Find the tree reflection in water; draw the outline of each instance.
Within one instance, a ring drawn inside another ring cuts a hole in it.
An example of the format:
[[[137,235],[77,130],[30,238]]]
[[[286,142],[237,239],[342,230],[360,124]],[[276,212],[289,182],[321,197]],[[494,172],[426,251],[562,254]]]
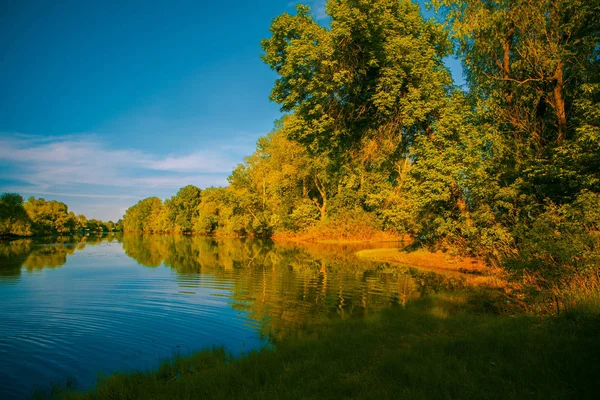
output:
[[[193,294],[193,288],[207,288],[215,291],[214,295],[228,297],[233,308],[243,312],[263,329],[263,333],[276,338],[283,334],[301,334],[305,327],[326,322],[332,318],[350,318],[363,316],[385,307],[405,304],[412,299],[426,296],[429,292],[462,285],[460,281],[412,269],[359,260],[354,254],[368,245],[301,245],[254,239],[221,239],[197,236],[169,235],[109,235],[77,237],[76,236],[37,240],[28,239],[0,243],[0,282],[8,282],[19,277],[22,271],[32,272],[46,268],[57,268],[65,264],[69,255],[88,246],[117,240],[122,242],[125,254],[145,266],[153,268],[164,265],[174,270],[182,293]],[[395,246],[394,242],[375,246]]]
[[[88,245],[95,245],[104,242],[110,242],[116,240],[116,236],[113,234],[101,235],[75,236],[68,236],[34,239],[25,239],[6,241],[0,241],[0,277],[12,277],[17,278],[20,276],[23,269],[30,272],[47,268],[58,268],[65,264],[68,256],[72,254],[77,250],[82,250]]]
[[[177,272],[177,278],[181,287],[188,293],[193,288],[229,288],[232,307],[244,312],[263,327],[263,333],[276,337],[292,332],[299,334],[304,331],[302,327],[322,323],[332,318],[350,318],[362,316],[392,305],[403,305],[412,299],[424,296],[429,292],[463,285],[459,280],[445,278],[436,274],[359,260],[354,256],[355,252],[362,249],[366,245],[316,245],[280,244],[268,240],[248,239],[221,239],[197,236],[167,235],[128,235],[123,235],[123,247],[126,254],[147,267],[157,267],[163,264]]]

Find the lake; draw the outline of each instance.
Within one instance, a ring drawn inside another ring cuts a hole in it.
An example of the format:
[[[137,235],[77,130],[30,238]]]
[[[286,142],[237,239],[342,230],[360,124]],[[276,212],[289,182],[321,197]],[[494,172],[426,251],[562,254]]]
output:
[[[439,275],[358,260],[353,253],[364,248],[398,245],[393,243],[361,245],[315,245],[305,246],[250,239],[218,239],[195,236],[167,235],[124,235],[78,237],[0,242],[0,399],[29,397],[34,390],[45,390],[58,383],[86,389],[94,384],[98,376],[120,371],[149,370],[177,354],[185,355],[211,346],[224,346],[228,352],[237,355],[270,345],[269,337],[299,333],[308,326],[339,318],[358,318],[395,304],[403,304],[448,284]]]

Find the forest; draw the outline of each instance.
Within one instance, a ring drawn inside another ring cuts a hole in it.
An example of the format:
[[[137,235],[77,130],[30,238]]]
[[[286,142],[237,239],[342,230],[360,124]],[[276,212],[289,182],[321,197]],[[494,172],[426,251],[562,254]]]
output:
[[[110,232],[122,230],[121,222],[115,223],[111,221],[105,222],[95,219],[89,219],[84,215],[76,215],[68,209],[67,205],[56,200],[48,201],[42,198],[30,197],[25,203],[23,197],[15,193],[3,193],[0,197],[0,238],[7,237],[21,237],[55,235],[69,235],[74,233],[97,232]]]
[[[147,198],[128,209],[122,225],[126,231],[171,232],[248,236],[298,237],[308,239],[366,239],[386,235],[411,238],[416,244],[475,257],[503,268],[541,292],[564,293],[574,286],[587,290],[598,290],[600,266],[600,15],[600,2],[594,0],[518,1],[433,0],[435,18],[425,19],[418,4],[408,0],[327,1],[328,27],[318,23],[307,6],[298,5],[296,15],[282,14],[271,22],[271,37],[262,41],[263,61],[278,74],[270,96],[284,114],[270,133],[258,140],[256,151],[230,174],[228,187],[200,189],[189,185],[164,202],[157,198]],[[443,60],[450,55],[461,59],[467,84],[456,87]]]
[[[294,15],[285,13],[272,20],[271,36],[261,42],[263,60],[277,75],[270,97],[284,113],[271,132],[258,140],[256,150],[232,171],[227,186],[201,189],[189,184],[170,199],[146,198],[128,209],[121,223],[105,223],[72,214],[63,203],[32,198],[26,202],[16,193],[1,196],[1,235],[62,234],[83,229],[290,238],[307,240],[342,239],[409,238],[418,246],[474,257],[504,269],[541,292],[564,293],[574,286],[588,291],[600,288],[600,0],[511,1],[437,0],[430,2],[436,16],[425,20],[419,5],[409,0],[343,0],[327,2],[328,25],[317,23],[308,6],[298,5]],[[461,59],[466,83],[458,87],[443,60],[450,55]]]
[[[599,391],[600,255],[600,0],[428,0],[426,12],[416,0],[325,0],[325,15],[303,4],[272,19],[268,36],[260,42],[262,60],[275,76],[269,99],[280,107],[281,117],[257,142],[255,151],[234,168],[223,187],[185,186],[168,198],[148,197],[129,207],[121,220],[105,222],[74,214],[65,203],[7,193],[0,195],[0,240],[0,262],[7,265],[0,274],[16,305],[30,288],[35,302],[49,292],[40,309],[6,315],[24,318],[56,316],[48,324],[59,346],[88,351],[91,360],[80,360],[66,352],[65,365],[77,359],[76,368],[96,359],[135,361],[146,353],[158,358],[160,346],[174,353],[157,368],[97,368],[103,374],[92,388],[58,382],[38,397],[85,399],[120,398],[376,398],[499,398],[594,398]],[[180,340],[185,332],[197,344],[213,327],[224,344],[211,338],[212,350],[197,351]],[[264,344],[229,353],[239,325],[243,346],[257,332]],[[28,320],[12,337],[25,344],[17,354],[20,359],[37,341],[20,341],[33,323]],[[460,60],[464,82],[454,81],[448,58]],[[81,332],[88,316],[91,330],[103,340],[94,341]],[[84,312],[76,313],[63,293],[71,294]],[[102,354],[122,340],[124,352]],[[56,329],[77,321],[72,335]],[[169,337],[167,320],[182,325]],[[15,237],[52,236],[61,238],[44,240]],[[236,325],[210,325],[231,318]],[[39,340],[39,345],[54,351],[50,341]],[[51,281],[44,268],[60,273]],[[81,338],[81,346],[69,345],[71,338]],[[68,259],[78,249],[88,252]]]

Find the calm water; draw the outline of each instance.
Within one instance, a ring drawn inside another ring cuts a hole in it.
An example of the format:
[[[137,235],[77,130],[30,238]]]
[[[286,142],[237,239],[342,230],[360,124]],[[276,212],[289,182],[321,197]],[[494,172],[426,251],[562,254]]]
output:
[[[184,354],[215,345],[224,346],[235,355],[266,345],[268,335],[281,335],[328,319],[360,317],[395,303],[404,303],[442,285],[438,276],[358,261],[353,257],[356,247],[283,245],[257,240],[218,240],[202,237],[125,235],[96,238],[70,238],[46,242],[25,240],[0,243],[0,398],[21,398],[29,396],[35,388],[47,388],[53,383],[69,381],[84,389],[94,384],[98,375],[119,371],[144,370],[156,367],[160,362],[176,354]]]

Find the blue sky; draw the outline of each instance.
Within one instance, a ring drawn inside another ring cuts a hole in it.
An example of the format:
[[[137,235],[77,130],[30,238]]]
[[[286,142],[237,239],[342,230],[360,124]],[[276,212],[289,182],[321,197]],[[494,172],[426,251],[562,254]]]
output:
[[[260,59],[260,40],[269,37],[270,20],[285,11],[293,12],[295,3],[287,0],[265,0],[258,2],[223,0],[216,2],[190,1],[37,1],[21,0],[0,3],[0,164],[0,191],[63,201],[75,212],[94,218],[118,220],[129,206],[148,196],[171,197],[180,187],[191,184],[201,187],[226,185],[226,178],[233,167],[254,151],[256,138],[269,132],[280,113],[277,105],[267,99],[276,76]],[[326,23],[322,0],[307,0],[317,18]],[[458,62],[449,61],[454,74],[460,76]]]

